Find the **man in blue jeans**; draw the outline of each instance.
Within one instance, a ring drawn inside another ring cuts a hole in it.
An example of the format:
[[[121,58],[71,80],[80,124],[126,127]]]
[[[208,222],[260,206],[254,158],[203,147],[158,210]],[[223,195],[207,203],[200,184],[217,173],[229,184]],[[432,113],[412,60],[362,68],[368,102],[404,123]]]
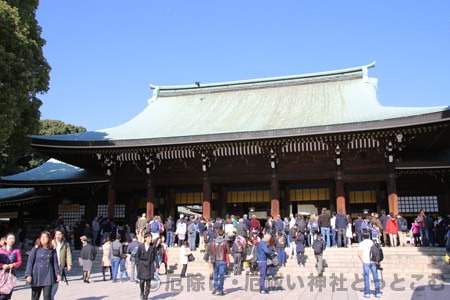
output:
[[[230,249],[228,241],[224,239],[224,230],[220,229],[218,232],[218,237],[210,242],[209,249],[211,259],[213,264],[214,272],[214,288],[211,294],[221,296],[225,295],[224,290],[224,282],[226,267],[226,256],[230,253]]]
[[[117,233],[115,241],[111,243],[111,249],[110,247],[109,257],[111,261],[112,271],[111,277],[113,282],[117,282],[117,276],[119,268],[119,265],[120,259],[123,253],[122,243],[120,241],[121,237],[119,233],[118,235]]]
[[[263,238],[263,240],[258,243],[256,251],[257,261],[258,266],[260,275],[260,293],[263,294],[268,294],[268,292],[265,288],[265,281],[267,269],[267,259],[277,254],[276,253],[276,252],[270,249],[269,248],[268,246],[270,242],[271,238],[271,234],[265,234]]]
[[[359,243],[358,248],[358,256],[363,265],[364,285],[364,298],[370,298],[371,291],[370,288],[370,271],[372,274],[375,286],[375,297],[380,299],[381,295],[380,286],[380,282],[377,271],[378,266],[375,262],[371,261],[370,254],[371,248],[374,242],[370,238],[369,232],[362,232],[363,241]]]
[[[330,227],[331,223],[330,219],[331,219],[330,215],[327,213],[327,209],[322,207],[322,211],[318,219],[318,224],[320,228],[322,236],[323,241],[326,242],[327,249],[331,247],[330,238]]]

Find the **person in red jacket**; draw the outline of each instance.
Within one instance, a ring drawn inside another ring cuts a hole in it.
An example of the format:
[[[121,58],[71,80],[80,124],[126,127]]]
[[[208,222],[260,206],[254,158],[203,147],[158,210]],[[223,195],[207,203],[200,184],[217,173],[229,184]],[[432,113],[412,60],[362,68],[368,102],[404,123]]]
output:
[[[386,226],[386,232],[389,236],[390,240],[390,244],[392,247],[396,247],[397,245],[398,225],[397,219],[392,211],[391,213],[390,211],[390,215],[387,221]]]

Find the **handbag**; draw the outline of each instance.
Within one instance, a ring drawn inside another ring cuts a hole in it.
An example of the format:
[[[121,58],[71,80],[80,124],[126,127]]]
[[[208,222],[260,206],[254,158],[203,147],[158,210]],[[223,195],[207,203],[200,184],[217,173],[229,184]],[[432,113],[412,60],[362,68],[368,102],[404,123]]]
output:
[[[1,270],[0,273],[0,294],[6,294],[4,295],[10,294],[17,283],[17,278],[11,273],[9,271]]]
[[[273,256],[272,258],[268,258],[267,261],[267,265],[270,266],[275,266],[275,267],[279,265],[279,260],[277,256]]]
[[[188,255],[188,262],[192,262],[195,261],[195,258],[193,254],[192,253]]]

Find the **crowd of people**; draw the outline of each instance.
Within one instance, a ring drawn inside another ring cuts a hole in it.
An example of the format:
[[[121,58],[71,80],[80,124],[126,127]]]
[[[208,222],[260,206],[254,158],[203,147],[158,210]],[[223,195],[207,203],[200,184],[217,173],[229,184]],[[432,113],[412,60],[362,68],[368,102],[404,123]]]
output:
[[[200,253],[209,266],[209,275],[214,284],[213,295],[224,295],[223,287],[226,274],[259,273],[260,279],[260,293],[264,294],[269,292],[265,287],[265,281],[274,279],[279,269],[286,265],[287,260],[296,258],[297,265],[301,268],[306,264],[305,248],[311,247],[314,253],[318,275],[322,276],[323,271],[322,260],[323,251],[330,247],[350,248],[353,242],[359,243],[358,253],[363,265],[365,281],[372,266],[368,259],[367,248],[373,243],[391,247],[406,246],[408,231],[412,246],[446,246],[450,252],[450,215],[434,219],[421,210],[410,226],[400,214],[382,212],[358,216],[355,220],[341,211],[331,213],[324,207],[319,214],[298,214],[283,218],[278,216],[259,219],[254,215],[249,218],[246,214],[239,218],[228,216],[224,218],[207,219],[198,215],[190,216],[179,215],[176,220],[169,216],[164,222],[159,215],[148,218],[145,213],[137,217],[133,232],[128,225],[116,226],[112,219],[95,217],[89,223],[82,218],[77,219],[71,236],[60,215],[51,224],[49,229],[41,232],[30,252],[25,273],[27,282],[32,286],[32,299],[39,299],[42,292],[45,299],[54,299],[57,292],[60,281],[65,279],[65,272],[71,270],[73,266],[71,249],[80,249],[79,265],[83,268],[83,281],[89,285],[91,269],[97,255],[97,249],[102,251],[101,259],[103,279],[114,282],[135,282],[139,284],[142,299],[148,299],[151,282],[160,276],[160,266],[166,275],[168,271],[168,255],[170,248],[179,247],[180,278],[186,277],[188,264],[193,258],[193,253]],[[2,240],[0,247],[0,268],[13,274],[22,262],[20,249],[15,247],[16,235],[10,232]],[[0,295],[0,299],[10,299],[12,292],[8,295]]]

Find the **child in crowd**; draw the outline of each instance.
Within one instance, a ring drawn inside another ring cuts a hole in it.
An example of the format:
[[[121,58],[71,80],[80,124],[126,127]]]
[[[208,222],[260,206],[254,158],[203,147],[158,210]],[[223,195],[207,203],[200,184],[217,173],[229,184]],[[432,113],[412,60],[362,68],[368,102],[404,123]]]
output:
[[[372,224],[372,240],[377,243],[380,244],[380,238],[379,240],[380,234],[380,230],[377,225],[377,224],[373,223],[375,224]]]
[[[120,282],[123,282],[123,276],[125,276],[127,281],[131,281],[129,276],[127,272],[127,255],[125,254],[123,254],[120,259],[119,263],[120,271]]]
[[[421,246],[420,233],[420,226],[418,221],[417,218],[413,224],[412,224],[411,228],[411,232],[412,236],[413,244],[415,247]]]

